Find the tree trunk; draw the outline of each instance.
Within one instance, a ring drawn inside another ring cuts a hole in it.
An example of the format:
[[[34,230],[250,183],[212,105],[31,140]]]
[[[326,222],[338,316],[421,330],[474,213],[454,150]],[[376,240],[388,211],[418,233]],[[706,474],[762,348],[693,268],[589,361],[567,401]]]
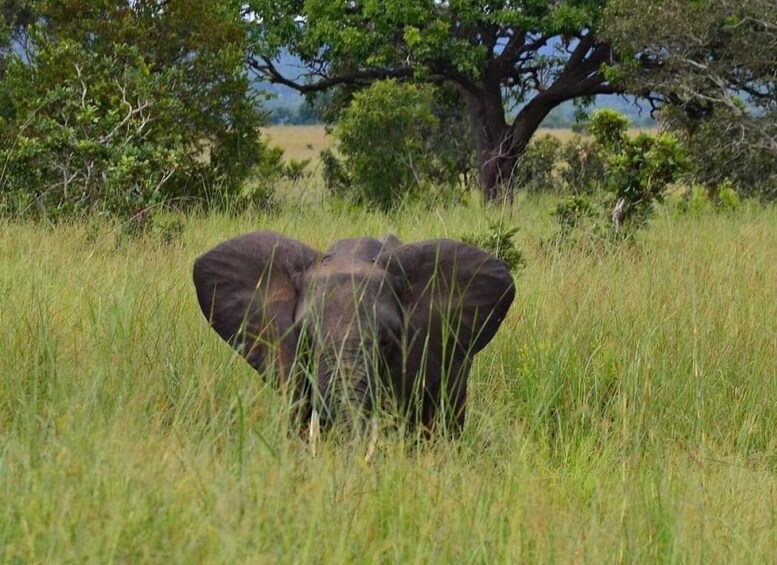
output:
[[[513,188],[511,181],[516,168],[532,136],[548,113],[559,103],[540,93],[523,107],[511,125],[506,124],[500,86],[498,81],[485,81],[481,90],[464,92],[477,154],[482,188],[485,201],[492,202],[502,194],[511,197]]]

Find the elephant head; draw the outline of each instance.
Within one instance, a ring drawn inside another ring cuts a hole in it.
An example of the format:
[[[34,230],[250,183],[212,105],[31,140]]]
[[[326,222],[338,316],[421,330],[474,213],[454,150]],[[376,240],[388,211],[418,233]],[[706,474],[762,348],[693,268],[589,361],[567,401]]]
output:
[[[280,384],[290,385],[306,416],[318,409],[325,422],[369,413],[379,398],[391,400],[415,422],[432,428],[440,415],[457,430],[463,425],[467,378],[473,357],[494,337],[513,299],[515,290],[508,268],[502,261],[471,245],[444,239],[403,245],[396,237],[347,239],[336,242],[324,254],[275,232],[259,231],[225,241],[195,260],[194,281],[200,306],[215,331],[245,357],[257,372],[277,375]]]

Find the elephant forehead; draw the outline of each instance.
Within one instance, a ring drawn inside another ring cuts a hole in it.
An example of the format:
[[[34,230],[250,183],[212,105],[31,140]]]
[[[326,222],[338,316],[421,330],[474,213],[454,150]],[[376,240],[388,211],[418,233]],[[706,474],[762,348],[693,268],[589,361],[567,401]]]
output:
[[[335,242],[326,252],[327,257],[333,259],[349,257],[355,259],[360,259],[366,261],[371,261],[381,252],[382,244],[379,240],[371,238],[356,238],[354,239],[346,239]]]
[[[308,285],[309,290],[306,294],[305,303],[312,306],[316,310],[323,308],[329,311],[342,310],[343,313],[352,312],[354,307],[367,307],[385,296],[391,296],[390,284],[385,284],[387,275],[386,271],[371,263],[347,261],[331,261],[333,262],[321,265],[309,274]]]
[[[372,263],[350,259],[334,259],[323,263],[311,273],[313,282],[318,284],[323,283],[331,284],[360,283],[372,281],[380,281],[386,276],[386,272]]]

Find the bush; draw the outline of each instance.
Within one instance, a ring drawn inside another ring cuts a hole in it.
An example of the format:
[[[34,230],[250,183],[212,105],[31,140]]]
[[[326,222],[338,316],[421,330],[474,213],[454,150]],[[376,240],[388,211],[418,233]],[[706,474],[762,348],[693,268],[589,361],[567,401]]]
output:
[[[602,149],[610,153],[617,153],[628,138],[627,132],[629,124],[628,118],[616,111],[609,109],[601,109],[594,112],[588,125],[588,130]]]
[[[356,94],[335,130],[335,135],[340,144],[339,148],[345,159],[345,166],[352,180],[350,195],[356,203],[376,205],[380,209],[387,210],[395,207],[408,196],[421,190],[430,176],[431,163],[425,154],[424,137],[438,123],[430,111],[431,93],[428,89],[411,84],[402,84],[390,80],[376,82],[370,87]]]
[[[562,152],[567,156],[567,168],[561,172],[571,186],[583,186],[572,196],[558,204],[554,212],[562,239],[573,238],[582,233],[599,240],[623,239],[645,225],[652,214],[655,203],[662,201],[668,185],[677,181],[691,169],[684,146],[676,137],[670,134],[649,135],[643,132],[632,138],[627,134],[628,120],[613,110],[598,110],[592,117],[588,127],[594,136],[594,142],[585,144],[578,138],[569,143]],[[600,185],[603,190],[603,197],[597,199],[594,189]],[[586,161],[592,165],[587,169],[581,164]]]
[[[717,205],[720,210],[735,210],[741,205],[742,199],[739,193],[732,183],[730,182],[724,182],[719,185],[717,189]]]
[[[11,55],[0,88],[0,99],[5,101],[0,124],[0,212],[6,215],[42,217],[51,220],[70,215],[97,214],[133,218],[146,217],[143,211],[175,201],[178,207],[197,205],[223,206],[239,198],[242,183],[260,163],[267,148],[258,135],[263,118],[242,67],[245,23],[224,7],[224,0],[211,3],[181,2],[159,12],[153,3],[107,3],[98,1],[48,0],[35,5],[41,10],[29,30],[27,56]]]
[[[731,182],[727,181],[716,187],[711,191],[710,188],[700,184],[696,184],[690,187],[684,194],[677,207],[678,211],[685,214],[698,214],[711,212],[715,211],[722,212],[735,210],[741,206],[742,198]]]
[[[627,135],[628,119],[611,110],[598,110],[592,117],[590,128],[596,142],[602,149],[605,160],[606,181],[603,187],[610,193],[609,203],[613,210],[613,221],[616,231],[625,233],[644,225],[652,213],[654,203],[662,201],[666,188],[691,169],[684,146],[674,135],[665,133],[653,136],[643,132],[632,138]]]
[[[561,147],[561,142],[557,137],[550,135],[543,135],[532,139],[518,162],[516,172],[513,176],[513,184],[516,189],[524,189],[530,192],[544,192],[553,191],[556,187],[553,176],[554,169],[559,156],[559,151]]]
[[[434,86],[399,83],[393,80],[374,82],[370,87],[356,93],[334,130],[343,159],[339,161],[331,152],[322,154],[325,183],[331,192],[347,198],[358,204],[374,206],[384,211],[394,209],[407,200],[416,198],[437,199],[449,199],[459,184],[460,179],[470,166],[471,151],[462,146],[453,147],[454,140],[466,137],[453,135],[450,129],[461,125],[453,114],[441,117],[446,104],[453,103],[440,98],[440,93]]]
[[[743,105],[742,112],[738,113],[723,105],[713,105],[711,111],[702,117],[691,118],[679,108],[668,106],[662,110],[662,120],[665,126],[685,142],[693,169],[693,181],[707,187],[714,200],[717,187],[727,184],[743,195],[768,199],[777,198],[777,162],[769,138],[777,137],[777,125],[769,125],[769,120],[777,122],[775,115],[752,116]]]
[[[331,149],[325,149],[319,153],[322,167],[322,174],[325,186],[332,196],[347,197],[351,190],[352,181],[345,168],[343,163],[334,153]]]
[[[574,195],[561,201],[555,208],[553,213],[560,227],[561,234],[565,236],[577,230],[591,231],[589,226],[583,224],[598,216],[591,201],[587,195]]]
[[[513,239],[518,230],[518,227],[507,227],[500,221],[489,224],[489,231],[484,234],[465,234],[461,236],[462,241],[481,248],[487,251],[507,264],[511,271],[516,272],[522,269],[526,263],[523,254],[516,245]]]
[[[592,193],[599,189],[603,186],[605,175],[605,164],[598,146],[595,142],[583,139],[577,135],[562,145],[559,154],[562,165],[559,175],[565,191],[575,194]]]

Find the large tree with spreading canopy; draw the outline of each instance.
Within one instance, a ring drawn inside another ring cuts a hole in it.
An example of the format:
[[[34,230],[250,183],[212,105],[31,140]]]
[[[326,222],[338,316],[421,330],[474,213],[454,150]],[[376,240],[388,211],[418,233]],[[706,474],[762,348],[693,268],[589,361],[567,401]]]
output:
[[[465,103],[477,152],[485,200],[495,200],[503,187],[509,190],[511,177],[531,137],[549,112],[568,100],[588,100],[595,95],[619,93],[622,89],[608,80],[607,65],[613,63],[616,56],[610,44],[600,38],[599,29],[607,1],[597,0],[493,0],[385,0],[248,0],[247,9],[254,26],[249,64],[262,78],[310,94],[341,86],[358,87],[389,78],[451,83],[457,86]],[[288,73],[277,63],[284,54],[294,55],[303,63],[298,73]]]

